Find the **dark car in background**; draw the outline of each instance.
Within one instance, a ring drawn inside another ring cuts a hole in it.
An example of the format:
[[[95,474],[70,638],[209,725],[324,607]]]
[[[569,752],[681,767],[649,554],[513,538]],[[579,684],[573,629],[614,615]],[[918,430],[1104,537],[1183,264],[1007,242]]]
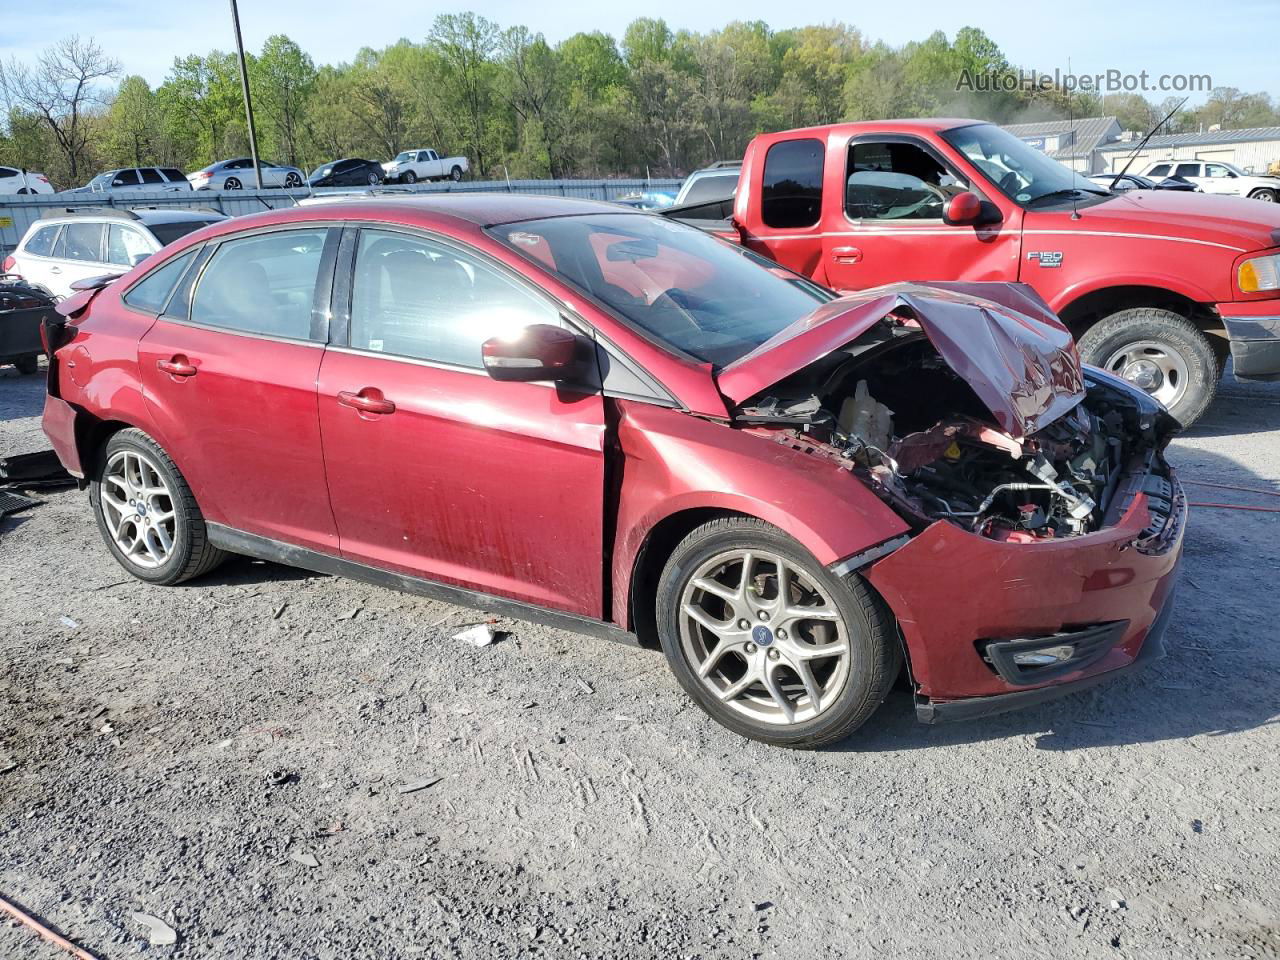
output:
[[[323,164],[315,169],[307,179],[307,184],[312,187],[363,186],[375,186],[384,183],[385,173],[381,164],[360,158],[346,158]]]
[[[1129,173],[1122,174],[1107,174],[1091,175],[1088,179],[1093,183],[1117,193],[1133,190],[1168,190],[1188,192],[1201,192],[1197,185],[1188,181],[1174,177],[1168,177],[1158,180]]]

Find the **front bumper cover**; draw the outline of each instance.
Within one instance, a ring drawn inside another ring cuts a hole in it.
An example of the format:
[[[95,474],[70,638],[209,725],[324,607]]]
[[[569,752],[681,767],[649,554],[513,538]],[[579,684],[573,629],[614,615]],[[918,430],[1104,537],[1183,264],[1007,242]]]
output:
[[[1280,311],[1275,300],[1219,304],[1218,309],[1229,339],[1234,374],[1237,379],[1267,381],[1280,380]]]

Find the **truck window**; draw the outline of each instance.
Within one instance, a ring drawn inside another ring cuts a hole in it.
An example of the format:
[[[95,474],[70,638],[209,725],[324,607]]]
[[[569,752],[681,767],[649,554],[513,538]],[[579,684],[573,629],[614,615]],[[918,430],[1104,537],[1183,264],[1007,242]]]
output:
[[[821,211],[824,154],[823,143],[816,139],[799,139],[778,142],[769,148],[765,158],[761,202],[762,219],[766,226],[777,228],[801,228],[817,225]]]
[[[1232,171],[1222,164],[1215,164],[1211,163],[1206,165],[1205,171],[1205,176],[1211,178],[1232,178],[1236,176]]]
[[[1147,176],[1152,178],[1161,177],[1167,177],[1170,171],[1171,165],[1166,163],[1154,165],[1148,172]]]
[[[856,220],[941,220],[946,200],[966,189],[967,184],[919,146],[911,143],[862,141],[851,144],[848,157],[845,206],[847,216]]]
[[[1182,163],[1177,165],[1174,176],[1178,178],[1195,177],[1200,176],[1200,164],[1196,163]]]

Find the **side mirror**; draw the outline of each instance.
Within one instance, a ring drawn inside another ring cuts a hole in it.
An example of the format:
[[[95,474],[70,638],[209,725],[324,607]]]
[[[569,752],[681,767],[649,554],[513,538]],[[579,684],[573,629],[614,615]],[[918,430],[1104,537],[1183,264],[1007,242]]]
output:
[[[117,178],[112,181],[112,186],[120,186],[124,185],[124,180]]]
[[[970,191],[965,191],[951,197],[944,208],[943,219],[947,225],[958,226],[975,226],[999,222],[1002,218],[998,208],[988,201],[984,201],[976,194]]]
[[[493,337],[483,342],[481,349],[483,366],[490,377],[499,381],[515,381],[574,380],[585,371],[587,352],[583,339],[567,330],[550,324],[533,324],[511,334]]]

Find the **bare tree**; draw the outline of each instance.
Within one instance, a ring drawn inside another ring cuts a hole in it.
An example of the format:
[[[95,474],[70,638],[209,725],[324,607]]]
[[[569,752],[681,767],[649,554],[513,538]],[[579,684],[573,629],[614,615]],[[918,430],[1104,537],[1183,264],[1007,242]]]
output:
[[[105,105],[104,93],[98,83],[119,74],[119,64],[107,56],[92,38],[84,40],[74,34],[44,50],[33,65],[24,64],[13,57],[0,66],[0,88],[11,109],[16,108],[35,115],[47,127],[64,159],[68,175],[73,182],[79,182],[82,164],[86,157],[92,112]]]

